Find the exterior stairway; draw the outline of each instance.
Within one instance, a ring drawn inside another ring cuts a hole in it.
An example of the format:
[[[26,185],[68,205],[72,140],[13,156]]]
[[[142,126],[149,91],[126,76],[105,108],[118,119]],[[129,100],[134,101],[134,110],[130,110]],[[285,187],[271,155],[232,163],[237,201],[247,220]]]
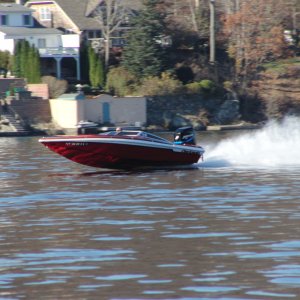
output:
[[[21,121],[16,118],[12,113],[8,112],[2,112],[1,117],[2,122],[4,121],[8,124],[7,129],[3,132],[0,133],[4,133],[4,135],[23,136],[29,135],[30,132],[23,126]]]

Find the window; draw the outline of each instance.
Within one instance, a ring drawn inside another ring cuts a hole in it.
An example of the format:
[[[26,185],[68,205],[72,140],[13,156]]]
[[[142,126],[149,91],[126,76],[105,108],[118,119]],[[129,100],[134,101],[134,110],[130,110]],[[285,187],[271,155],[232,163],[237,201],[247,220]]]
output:
[[[88,40],[89,39],[101,38],[102,37],[101,30],[91,30],[87,31]]]
[[[46,39],[40,39],[42,38],[38,39],[38,47],[39,49],[44,48],[46,48]]]
[[[51,10],[47,7],[41,7],[40,10],[40,20],[44,21],[49,20],[51,20]]]
[[[8,25],[8,16],[6,15],[0,15],[0,25]]]
[[[27,15],[23,15],[23,24],[24,26],[28,26],[31,25],[31,16],[26,14]]]
[[[87,31],[87,34],[89,39],[94,38],[94,32],[92,31]]]
[[[102,36],[102,34],[100,30],[97,30],[95,33],[95,37],[97,38],[101,38]]]

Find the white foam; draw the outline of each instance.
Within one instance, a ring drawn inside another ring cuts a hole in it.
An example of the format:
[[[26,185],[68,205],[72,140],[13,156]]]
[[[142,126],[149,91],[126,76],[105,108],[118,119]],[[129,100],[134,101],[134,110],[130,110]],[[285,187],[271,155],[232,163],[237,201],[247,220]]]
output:
[[[280,122],[273,121],[268,123],[263,129],[243,134],[236,137],[228,138],[215,145],[210,145],[206,148],[205,163],[208,166],[227,165],[236,166],[258,166],[265,167],[300,166],[300,119],[295,117],[289,117]]]

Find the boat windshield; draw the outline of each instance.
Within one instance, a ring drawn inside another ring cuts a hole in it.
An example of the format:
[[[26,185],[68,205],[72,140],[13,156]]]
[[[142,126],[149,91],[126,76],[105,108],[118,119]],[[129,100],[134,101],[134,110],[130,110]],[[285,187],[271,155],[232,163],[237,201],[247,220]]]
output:
[[[142,131],[127,130],[124,130],[120,131],[110,131],[99,134],[102,135],[108,135],[119,136],[138,137],[142,137],[148,139],[152,139],[150,140],[154,141],[162,143],[168,143],[168,144],[172,143],[165,139],[150,133]]]

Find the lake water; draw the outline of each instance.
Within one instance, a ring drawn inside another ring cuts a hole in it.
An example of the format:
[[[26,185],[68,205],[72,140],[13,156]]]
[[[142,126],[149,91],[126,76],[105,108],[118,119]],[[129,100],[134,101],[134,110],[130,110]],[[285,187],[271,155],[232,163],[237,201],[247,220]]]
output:
[[[259,131],[213,132],[199,132],[198,140],[207,150],[203,161],[190,167],[167,169],[154,169],[134,171],[115,171],[96,169],[78,165],[51,152],[37,142],[38,137],[0,138],[0,299],[98,299],[103,300],[156,299],[300,299],[300,120],[290,118],[281,124],[274,123]]]

